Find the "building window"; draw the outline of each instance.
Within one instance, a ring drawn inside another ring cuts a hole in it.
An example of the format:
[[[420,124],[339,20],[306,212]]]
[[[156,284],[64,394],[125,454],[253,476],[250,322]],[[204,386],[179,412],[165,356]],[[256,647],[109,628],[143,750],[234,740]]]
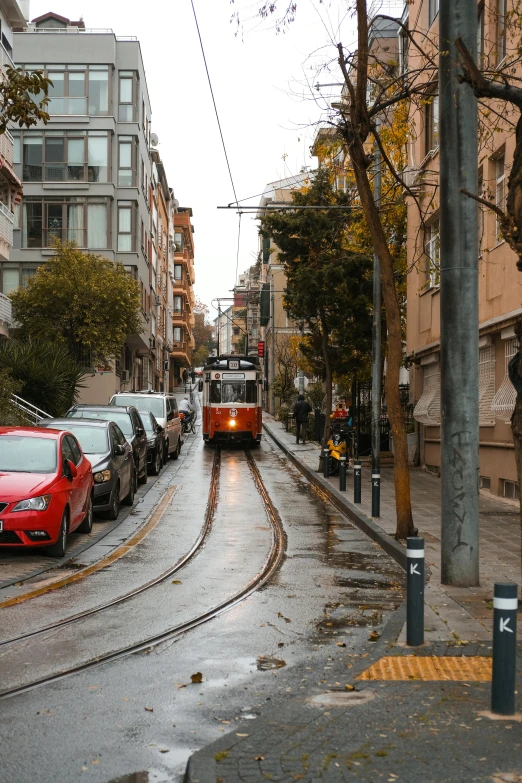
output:
[[[132,202],[118,202],[118,235],[117,248],[118,252],[132,252],[133,248],[133,232],[132,228],[133,220],[133,206]]]
[[[20,285],[19,266],[16,264],[3,264],[2,269],[2,292],[7,296],[17,289]]]
[[[23,156],[22,177],[24,181],[52,181],[56,182],[71,181],[108,182],[108,134],[104,131],[86,133],[85,131],[47,131],[45,134],[26,132],[21,137]]]
[[[182,280],[182,265],[178,264],[174,264],[174,279],[177,280]]]
[[[173,338],[174,342],[178,343],[182,341],[182,329],[179,327],[174,327],[173,332]]]
[[[439,224],[438,220],[428,226],[425,230],[425,241],[424,248],[426,260],[426,283],[427,287],[435,287],[439,285],[440,277],[440,249]]]
[[[493,344],[479,348],[479,427],[493,427],[495,424],[495,415],[492,409],[492,406],[495,394],[495,352]]]
[[[174,311],[177,313],[181,313],[183,310],[183,298],[180,296],[174,296],[173,303]]]
[[[507,51],[506,40],[506,19],[507,5],[506,0],[497,0],[495,13],[496,39],[495,53],[497,66],[506,56]]]
[[[431,25],[439,12],[439,0],[429,0],[429,25]]]
[[[477,19],[477,63],[480,68],[483,64],[484,54],[484,1],[479,6],[478,14]]]
[[[90,65],[88,75],[88,103],[89,115],[103,115],[108,114],[109,108],[109,70],[107,66],[99,65]]]
[[[22,205],[22,248],[36,248],[49,247],[55,239],[65,242],[70,241],[75,242],[78,246],[98,249],[107,248],[107,216],[108,204],[107,200],[93,202],[74,198],[64,199],[32,200],[26,197]]]
[[[119,71],[119,105],[118,120],[121,122],[130,122],[134,121],[134,71]]]
[[[505,156],[503,154],[495,160],[495,178],[496,182],[495,201],[497,207],[503,211],[505,210],[506,200],[506,189],[505,166]],[[496,223],[496,241],[498,242],[502,241],[501,224],[499,219],[497,216]]]
[[[426,105],[426,123],[425,127],[426,133],[426,154],[438,148],[439,144],[439,99],[438,95],[434,95]]]
[[[500,479],[502,489],[502,493],[503,497],[515,500],[519,500],[520,498],[519,487],[517,482],[503,479]]]
[[[118,185],[121,187],[132,187],[134,183],[133,180],[133,174],[136,167],[133,160],[134,156],[133,152],[135,148],[134,137],[130,136],[118,136]]]
[[[177,231],[174,234],[174,238],[175,252],[182,252],[184,248],[184,239],[183,232]]]

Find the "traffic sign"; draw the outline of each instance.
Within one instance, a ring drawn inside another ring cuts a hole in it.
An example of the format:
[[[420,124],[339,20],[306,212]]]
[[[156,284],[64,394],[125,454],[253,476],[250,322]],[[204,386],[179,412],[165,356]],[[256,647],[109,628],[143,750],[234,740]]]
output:
[[[305,376],[302,378],[303,384],[303,388],[306,389],[309,383],[309,379]],[[296,389],[299,389],[300,383],[301,378],[297,377],[294,381],[294,385]]]

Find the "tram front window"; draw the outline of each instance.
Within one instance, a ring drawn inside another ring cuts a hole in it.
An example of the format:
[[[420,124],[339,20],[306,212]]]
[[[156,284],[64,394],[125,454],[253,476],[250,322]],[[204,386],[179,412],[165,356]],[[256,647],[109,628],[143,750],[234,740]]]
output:
[[[230,403],[228,404],[245,403],[245,385],[243,381],[239,383],[222,383],[221,398],[221,402],[224,404]]]

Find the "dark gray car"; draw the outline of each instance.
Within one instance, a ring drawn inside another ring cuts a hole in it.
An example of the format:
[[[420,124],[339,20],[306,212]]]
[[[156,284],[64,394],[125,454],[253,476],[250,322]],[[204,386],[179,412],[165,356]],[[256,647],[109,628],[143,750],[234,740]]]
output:
[[[92,418],[111,421],[117,424],[132,447],[136,475],[139,482],[145,484],[147,480],[147,436],[138,410],[133,406],[118,407],[97,405],[77,404],[66,412],[66,417],[81,418]]]
[[[63,418],[42,420],[39,426],[72,433],[78,441],[83,451],[91,463],[94,481],[93,500],[93,509],[96,514],[102,513],[112,519],[117,519],[121,503],[133,505],[136,485],[136,477],[132,455],[132,448],[118,426],[113,422],[96,419],[79,419]]]

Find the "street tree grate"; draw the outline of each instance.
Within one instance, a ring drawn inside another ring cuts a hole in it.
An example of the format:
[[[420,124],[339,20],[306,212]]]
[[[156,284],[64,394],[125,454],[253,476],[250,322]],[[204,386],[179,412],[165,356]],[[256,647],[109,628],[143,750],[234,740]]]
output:
[[[492,661],[491,657],[466,657],[412,656],[397,656],[383,657],[355,679],[364,680],[395,680],[446,681],[491,681],[491,675]]]

